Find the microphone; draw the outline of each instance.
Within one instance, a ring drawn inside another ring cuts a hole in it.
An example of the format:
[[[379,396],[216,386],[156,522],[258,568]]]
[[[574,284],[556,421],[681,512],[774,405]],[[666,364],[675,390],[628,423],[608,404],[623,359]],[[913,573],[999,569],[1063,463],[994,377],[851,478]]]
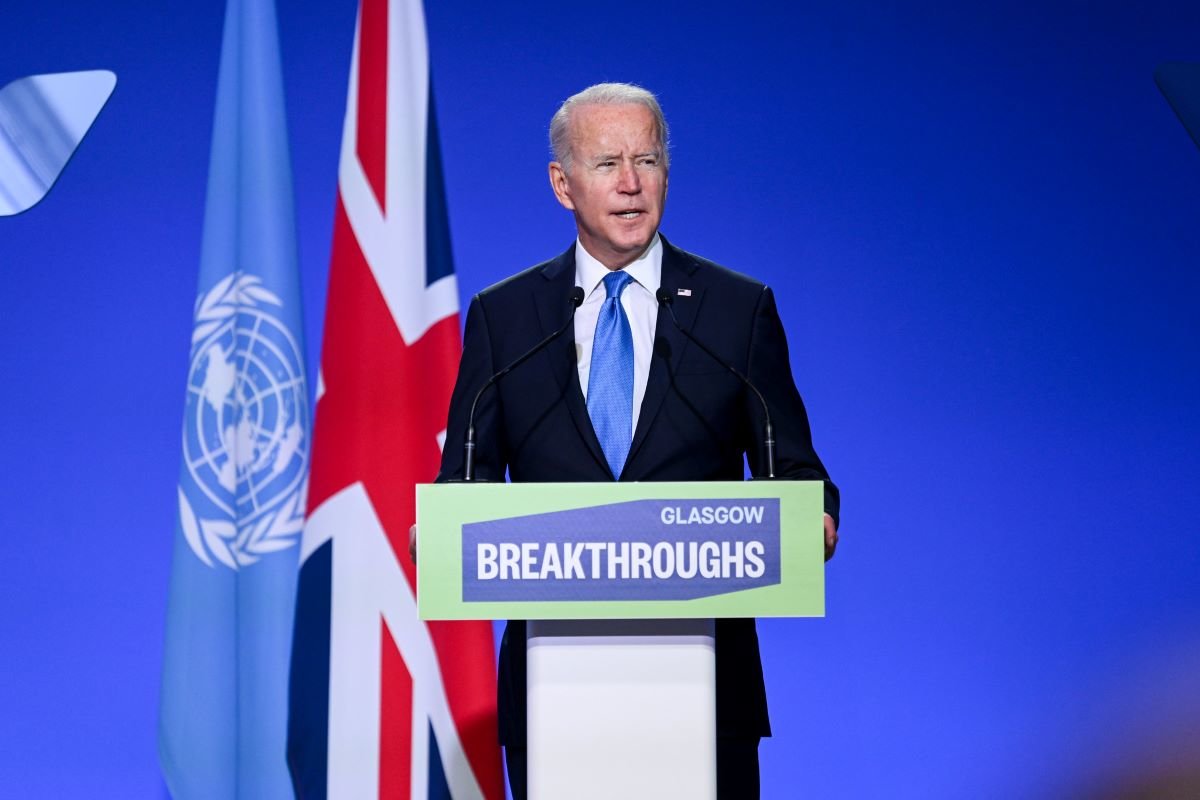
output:
[[[734,367],[717,355],[701,341],[680,325],[673,311],[674,297],[670,290],[660,286],[656,293],[656,298],[660,306],[666,309],[675,328],[719,364],[724,367],[735,376],[755,394],[763,408],[765,420],[764,433],[764,441],[766,453],[768,479],[775,479],[775,442],[769,409],[764,397],[756,386],[744,375]]]
[[[539,342],[529,350],[491,376],[477,392],[471,406],[466,437],[464,444],[464,465],[463,482],[474,482],[474,453],[476,445],[474,421],[478,402],[485,391],[503,377],[537,353],[565,332],[573,323],[575,313],[584,300],[584,290],[577,286],[572,288],[567,298],[571,308],[567,321],[561,327]]]

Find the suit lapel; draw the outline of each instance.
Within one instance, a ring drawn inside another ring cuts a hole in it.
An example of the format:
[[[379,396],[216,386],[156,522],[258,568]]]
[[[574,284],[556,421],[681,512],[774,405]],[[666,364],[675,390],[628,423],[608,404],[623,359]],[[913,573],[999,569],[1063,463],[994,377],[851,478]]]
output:
[[[672,383],[672,379],[688,341],[675,327],[668,312],[660,307],[657,316],[654,349],[647,381],[647,386],[626,464],[627,475]],[[703,298],[705,288],[697,274],[697,263],[683,251],[671,245],[662,237],[663,248],[661,286],[672,294],[675,314],[681,327],[690,331]],[[686,295],[677,294],[681,289],[690,293]]]
[[[547,347],[546,354],[563,399],[586,447],[605,472],[611,473],[590,419],[579,382],[574,331],[572,326],[561,337]],[[534,299],[543,336],[549,335],[566,323],[570,310],[567,298],[575,282],[575,247],[573,243],[567,251],[547,264],[542,273],[546,280],[536,291]]]

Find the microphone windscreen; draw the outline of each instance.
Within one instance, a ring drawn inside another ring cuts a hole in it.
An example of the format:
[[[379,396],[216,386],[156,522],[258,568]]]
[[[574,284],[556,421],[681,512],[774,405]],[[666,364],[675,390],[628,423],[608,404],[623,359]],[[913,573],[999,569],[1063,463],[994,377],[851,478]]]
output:
[[[658,303],[668,305],[673,302],[673,296],[670,290],[664,287],[660,287],[656,292],[656,298]]]
[[[569,303],[577,309],[583,302],[585,295],[583,288],[578,286],[574,286],[569,295]]]

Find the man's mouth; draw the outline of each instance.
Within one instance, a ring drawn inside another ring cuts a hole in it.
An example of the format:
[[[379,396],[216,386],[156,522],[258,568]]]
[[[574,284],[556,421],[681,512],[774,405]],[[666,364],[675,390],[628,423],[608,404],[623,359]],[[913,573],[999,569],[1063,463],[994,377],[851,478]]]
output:
[[[632,210],[630,211],[620,212],[616,212],[616,216],[617,216],[623,219],[630,220],[634,219],[641,215],[643,212],[639,210]]]

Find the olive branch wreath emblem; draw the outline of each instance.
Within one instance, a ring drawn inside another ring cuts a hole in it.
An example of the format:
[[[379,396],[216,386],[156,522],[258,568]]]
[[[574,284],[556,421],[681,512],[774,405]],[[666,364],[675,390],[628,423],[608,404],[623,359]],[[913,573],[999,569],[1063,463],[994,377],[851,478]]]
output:
[[[240,527],[231,519],[201,517],[193,508],[182,486],[178,487],[181,528],[186,541],[197,556],[208,566],[215,566],[209,552],[221,563],[233,570],[253,564],[262,556],[292,547],[303,528],[307,482],[306,478],[275,508],[263,514],[254,524]],[[223,279],[196,301],[195,324],[192,337],[193,358],[198,346],[236,315],[240,307],[257,308],[266,303],[282,306],[282,300],[263,286],[260,277],[237,271]]]

